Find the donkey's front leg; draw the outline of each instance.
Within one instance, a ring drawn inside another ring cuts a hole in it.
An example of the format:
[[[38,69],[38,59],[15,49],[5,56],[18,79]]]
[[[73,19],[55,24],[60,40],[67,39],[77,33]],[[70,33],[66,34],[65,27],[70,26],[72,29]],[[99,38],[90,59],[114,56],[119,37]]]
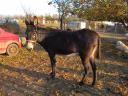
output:
[[[53,78],[55,77],[55,72],[56,62],[55,55],[52,51],[51,53],[49,53],[50,60],[51,62],[52,72],[50,74],[52,79]]]

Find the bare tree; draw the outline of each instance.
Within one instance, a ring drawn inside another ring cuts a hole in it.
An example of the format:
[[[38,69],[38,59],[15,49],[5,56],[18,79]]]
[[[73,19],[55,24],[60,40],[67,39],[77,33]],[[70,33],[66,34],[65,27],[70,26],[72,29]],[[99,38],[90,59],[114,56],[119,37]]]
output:
[[[52,5],[50,4],[54,5],[55,8],[57,8],[59,14],[60,28],[61,29],[63,30],[64,28],[64,21],[66,17],[71,11],[71,0],[50,0],[52,1],[48,3],[48,5]]]

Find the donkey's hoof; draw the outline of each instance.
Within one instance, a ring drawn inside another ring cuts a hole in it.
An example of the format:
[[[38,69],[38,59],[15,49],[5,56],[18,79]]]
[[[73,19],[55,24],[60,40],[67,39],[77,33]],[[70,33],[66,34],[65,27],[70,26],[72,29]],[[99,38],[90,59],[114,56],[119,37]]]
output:
[[[92,82],[91,87],[94,87],[95,85],[95,83],[93,83]]]
[[[84,84],[83,80],[82,82],[81,80],[79,83],[80,86],[83,86]]]
[[[55,76],[53,75],[51,75],[51,79],[55,79]]]
[[[55,78],[55,74],[51,72],[50,75],[53,80]]]

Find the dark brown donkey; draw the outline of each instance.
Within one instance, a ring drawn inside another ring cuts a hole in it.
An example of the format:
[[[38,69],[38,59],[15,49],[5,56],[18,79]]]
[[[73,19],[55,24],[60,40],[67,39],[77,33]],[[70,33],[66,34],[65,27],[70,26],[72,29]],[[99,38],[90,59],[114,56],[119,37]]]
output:
[[[55,29],[49,29],[47,30],[44,28],[41,29],[35,32],[32,32],[31,37],[31,38],[28,42],[28,47],[26,48],[30,49],[34,47],[35,43],[36,42],[40,44],[48,53],[51,61],[52,72],[50,74],[52,77],[53,79],[55,76],[55,72],[56,60],[55,55],[58,54],[69,55],[67,54],[77,53],[80,57],[84,68],[84,72],[83,77],[79,84],[81,85],[85,84],[83,83],[86,73],[87,75],[87,63],[90,63],[93,71],[93,80],[92,85],[94,85],[96,80],[96,67],[95,60],[94,62],[95,57],[99,58],[100,39],[99,35],[95,32],[91,30],[87,29],[84,29],[72,32],[68,31],[63,31]]]

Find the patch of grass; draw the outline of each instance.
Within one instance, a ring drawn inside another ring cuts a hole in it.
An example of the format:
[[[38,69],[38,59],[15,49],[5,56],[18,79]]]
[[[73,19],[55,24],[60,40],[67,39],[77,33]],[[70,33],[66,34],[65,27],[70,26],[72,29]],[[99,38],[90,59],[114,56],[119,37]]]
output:
[[[111,39],[122,40],[127,38],[123,35],[121,34],[116,33],[118,34],[114,33],[105,33],[101,32],[100,35],[102,38],[106,38]]]

